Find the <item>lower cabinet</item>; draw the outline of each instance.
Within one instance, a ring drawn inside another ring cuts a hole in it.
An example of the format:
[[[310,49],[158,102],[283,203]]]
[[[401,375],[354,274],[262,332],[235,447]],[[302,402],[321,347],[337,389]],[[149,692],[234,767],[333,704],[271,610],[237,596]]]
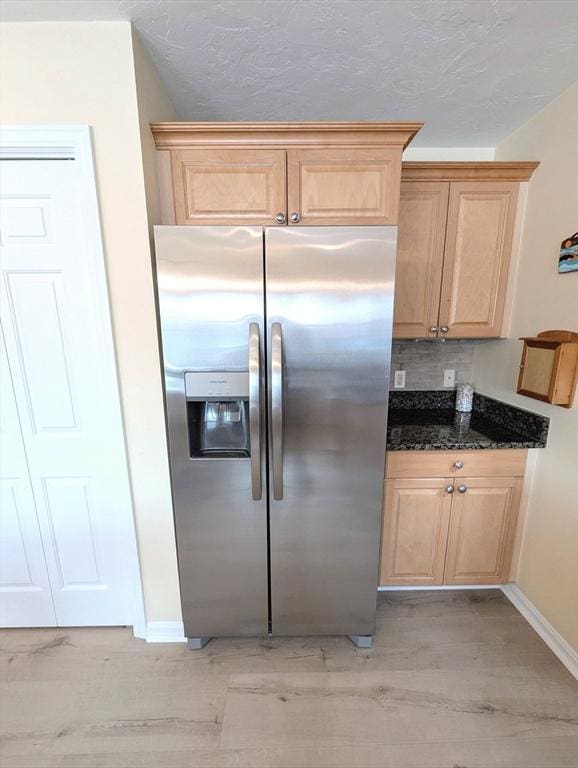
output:
[[[447,545],[443,584],[490,584],[508,581],[522,482],[521,478],[464,478],[457,487],[452,497],[451,518]]]
[[[380,585],[497,584],[508,582],[523,477],[499,476],[477,477],[462,476],[457,469],[453,475],[446,477],[387,477],[384,500],[380,576]],[[416,462],[415,474],[419,475],[424,462],[420,460],[420,451],[408,460]],[[523,461],[517,463],[522,473],[525,462],[525,451]],[[404,461],[403,469],[407,472],[408,462]],[[458,458],[457,464],[465,463]],[[483,460],[488,463],[488,455]]]
[[[399,479],[387,481],[385,494],[380,579],[381,584],[442,584],[443,580],[452,498],[447,492],[443,480],[433,479]]]

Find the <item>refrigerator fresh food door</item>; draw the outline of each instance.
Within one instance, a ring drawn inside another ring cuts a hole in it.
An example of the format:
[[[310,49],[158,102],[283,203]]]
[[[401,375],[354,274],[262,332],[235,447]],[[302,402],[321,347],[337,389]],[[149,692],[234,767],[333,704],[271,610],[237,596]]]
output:
[[[314,227],[266,229],[266,296],[269,368],[269,457],[272,632],[276,635],[365,635],[374,633],[383,486],[397,227]]]
[[[164,226],[155,228],[159,312],[162,341],[169,447],[183,617],[186,637],[261,635],[268,632],[267,505],[264,407],[265,403],[264,337],[263,234],[261,227],[188,227]]]

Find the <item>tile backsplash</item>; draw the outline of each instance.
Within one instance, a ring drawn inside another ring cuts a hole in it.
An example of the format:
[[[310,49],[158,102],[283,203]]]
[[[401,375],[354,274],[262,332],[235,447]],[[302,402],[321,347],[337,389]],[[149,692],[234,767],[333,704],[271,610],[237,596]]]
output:
[[[471,382],[474,350],[476,342],[458,340],[432,341],[394,340],[392,346],[392,360],[390,382],[390,389],[394,390],[394,371],[399,370],[406,370],[405,390],[443,390],[444,369],[455,369],[455,384]]]

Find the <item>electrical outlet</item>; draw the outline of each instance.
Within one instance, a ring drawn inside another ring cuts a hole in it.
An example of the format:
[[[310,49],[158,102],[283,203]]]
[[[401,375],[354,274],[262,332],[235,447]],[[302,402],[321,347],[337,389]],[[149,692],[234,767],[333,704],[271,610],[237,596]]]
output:
[[[445,369],[444,372],[443,387],[455,387],[455,369]]]
[[[405,384],[406,370],[398,370],[394,372],[394,389],[400,389],[405,388]]]

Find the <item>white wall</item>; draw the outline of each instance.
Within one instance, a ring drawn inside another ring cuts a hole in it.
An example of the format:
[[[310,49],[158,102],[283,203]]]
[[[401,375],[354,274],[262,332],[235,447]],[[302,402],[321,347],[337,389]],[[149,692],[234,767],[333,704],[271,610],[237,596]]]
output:
[[[141,145],[150,239],[153,243],[153,225],[161,223],[161,206],[157,173],[157,154],[153,136],[149,126],[151,122],[177,120],[177,115],[165,91],[164,87],[150,58],[143,46],[134,28],[132,34],[132,41]]]
[[[496,147],[495,160],[540,160],[540,165],[529,184],[520,260],[515,288],[512,321],[509,338],[477,347],[474,362],[474,381],[478,390],[519,406],[549,416],[551,420],[548,447],[538,451],[519,566],[517,582],[520,588],[544,616],[573,647],[578,649],[578,405],[569,410],[515,394],[522,344],[517,337],[553,329],[578,330],[578,273],[558,275],[556,271],[560,242],[578,229],[578,82]]]
[[[30,23],[1,25],[0,89],[2,96],[0,114],[3,124],[88,124],[92,127],[107,272],[123,412],[147,617],[148,621],[178,620],[181,616],[163,414],[146,201],[153,221],[158,215],[152,160],[152,140],[145,129],[148,119],[174,119],[174,114],[152,67],[137,40],[134,47],[128,22],[71,23]]]
[[[143,428],[150,412],[154,429],[154,442],[145,443],[151,460],[156,463],[156,471],[146,478],[142,476],[139,488],[141,499],[138,527],[144,589],[146,597],[148,621],[181,621],[181,610],[167,450],[166,443],[161,376],[161,366],[157,336],[154,292],[152,278],[152,251],[148,251],[148,258],[141,263],[142,290],[140,296],[142,314],[147,316],[146,337],[143,331],[143,356],[141,372],[150,379],[151,411],[135,411],[135,418],[139,418]],[[133,29],[132,40],[140,136],[140,143],[150,241],[153,245],[153,225],[161,223],[161,209],[157,173],[157,155],[149,122],[176,120],[177,116],[150,58]],[[142,441],[150,440],[150,435],[142,435]]]
[[[403,152],[403,160],[410,161],[490,161],[494,159],[494,147],[412,147],[411,145]]]

